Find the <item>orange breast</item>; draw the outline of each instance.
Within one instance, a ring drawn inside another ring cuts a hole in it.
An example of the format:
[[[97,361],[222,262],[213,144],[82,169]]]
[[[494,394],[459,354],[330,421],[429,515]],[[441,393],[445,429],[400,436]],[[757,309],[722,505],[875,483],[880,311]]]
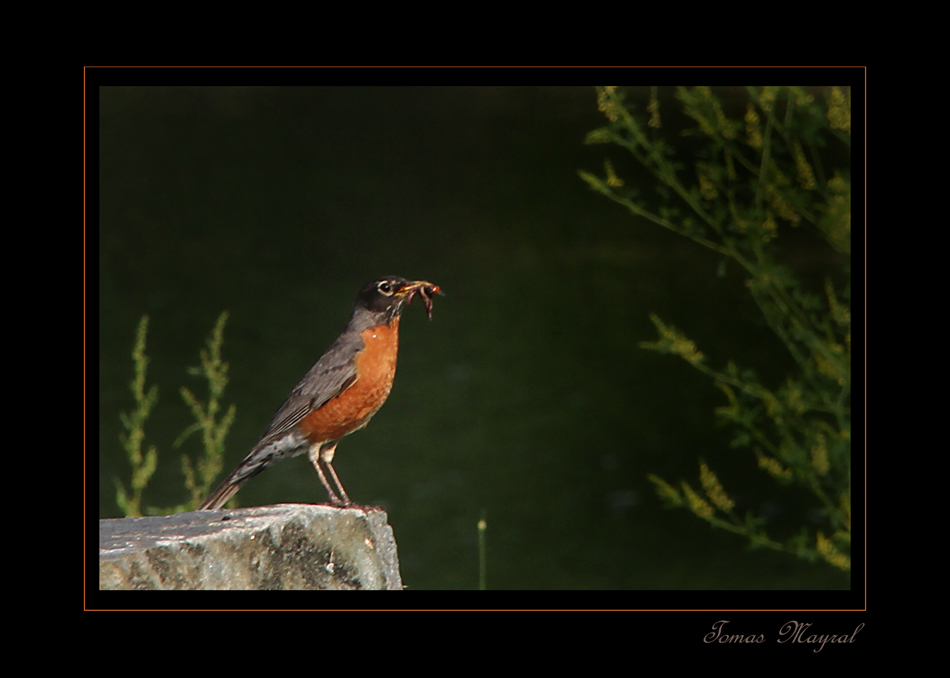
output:
[[[300,422],[299,426],[311,442],[336,440],[364,426],[383,404],[390,393],[396,368],[398,345],[398,317],[389,325],[382,325],[365,330],[360,335],[364,343],[364,349],[355,356],[358,378],[351,386]]]

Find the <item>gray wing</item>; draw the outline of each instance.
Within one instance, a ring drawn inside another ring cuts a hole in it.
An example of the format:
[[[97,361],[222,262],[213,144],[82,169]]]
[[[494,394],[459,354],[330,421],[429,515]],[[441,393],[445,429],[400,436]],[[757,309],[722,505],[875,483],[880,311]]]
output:
[[[336,341],[309,371],[278,410],[262,436],[262,440],[279,436],[289,430],[307,415],[344,391],[356,380],[357,374],[353,357],[365,347],[362,339],[355,333],[344,333]]]

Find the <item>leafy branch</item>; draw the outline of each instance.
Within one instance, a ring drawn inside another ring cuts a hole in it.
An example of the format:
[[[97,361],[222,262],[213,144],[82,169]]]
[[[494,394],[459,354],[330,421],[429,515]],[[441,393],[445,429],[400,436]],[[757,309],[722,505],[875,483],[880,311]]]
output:
[[[715,526],[747,537],[752,546],[774,548],[849,570],[851,457],[850,176],[848,167],[825,171],[822,150],[832,143],[850,152],[850,93],[832,87],[822,103],[802,87],[749,87],[742,117],[731,116],[709,87],[677,88],[677,97],[696,126],[683,132],[701,142],[689,164],[660,135],[662,121],[656,87],[652,89],[645,118],[636,116],[617,87],[597,87],[598,105],[609,124],[588,134],[587,143],[612,143],[626,150],[656,178],[661,199],[658,208],[648,208],[605,159],[603,177],[581,170],[578,175],[594,190],[638,215],[736,262],[747,275],[746,285],[767,323],[799,367],[778,389],[764,387],[751,369],[740,369],[732,360],[722,369],[711,368],[695,343],[670,324],[651,314],[660,338],[654,342],[641,342],[641,347],[677,355],[711,378],[729,402],[715,411],[721,420],[735,427],[733,447],[751,447],[760,468],[779,483],[802,485],[819,501],[827,528],[813,533],[805,527],[797,537],[782,542],[767,535],[764,518],[750,514],[740,519],[713,471],[702,461],[700,467],[701,494],[684,482],[679,489],[651,474],[659,494],[670,504],[685,507]],[[843,260],[842,270],[828,272],[821,295],[807,289],[779,259],[781,231],[806,225],[813,227]]]

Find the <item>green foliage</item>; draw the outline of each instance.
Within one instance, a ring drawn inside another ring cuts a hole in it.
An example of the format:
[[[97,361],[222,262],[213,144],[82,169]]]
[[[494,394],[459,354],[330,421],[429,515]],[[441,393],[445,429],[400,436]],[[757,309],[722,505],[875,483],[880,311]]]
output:
[[[720,420],[734,427],[733,447],[751,448],[759,467],[779,484],[805,487],[818,503],[825,520],[825,530],[803,529],[797,537],[781,542],[767,535],[764,518],[750,514],[743,518],[735,514],[731,500],[706,462],[700,464],[701,493],[683,481],[679,489],[651,474],[659,495],[670,505],[686,507],[710,524],[746,536],[752,546],[773,548],[849,570],[851,529],[851,445],[850,400],[851,376],[850,257],[851,204],[850,167],[824,169],[821,150],[836,143],[835,152],[850,155],[850,92],[832,87],[821,100],[798,87],[748,87],[743,117],[731,117],[709,87],[677,88],[677,98],[696,126],[684,132],[701,143],[689,163],[660,138],[661,119],[656,87],[651,90],[647,122],[635,116],[617,87],[598,87],[598,105],[610,124],[588,134],[587,143],[612,143],[624,148],[658,179],[662,204],[653,211],[626,189],[610,163],[605,163],[605,178],[581,171],[580,176],[595,190],[640,216],[686,237],[736,262],[747,275],[746,285],[767,322],[797,364],[797,372],[775,389],[763,386],[753,372],[730,362],[721,370],[710,367],[694,343],[674,327],[651,315],[659,335],[658,341],[640,343],[643,347],[679,356],[712,378],[728,402],[716,410]],[[779,258],[783,229],[813,227],[844,262],[841,270],[829,271],[820,294],[808,289]]]
[[[200,351],[201,366],[187,369],[189,374],[204,377],[208,383],[209,397],[207,403],[203,403],[188,389],[182,386],[181,395],[197,422],[186,429],[173,445],[177,448],[194,432],[201,431],[203,455],[194,466],[187,455],[182,455],[182,465],[187,488],[191,496],[190,502],[177,510],[195,510],[210,490],[213,482],[222,470],[225,449],[224,442],[229,429],[235,418],[236,406],[231,404],[221,418],[217,419],[221,406],[221,399],[228,381],[227,373],[229,365],[221,359],[221,347],[223,343],[223,330],[228,318],[227,311],[221,313],[207,343],[207,348]]]
[[[487,523],[485,511],[482,510],[480,519],[477,524],[478,536],[479,566],[479,590],[487,590]]]
[[[224,329],[228,316],[226,311],[220,315],[207,343],[207,348],[200,351],[201,366],[188,369],[189,374],[203,376],[208,382],[209,398],[207,403],[203,403],[187,388],[181,388],[181,394],[196,420],[173,444],[177,449],[193,432],[202,432],[203,454],[194,466],[186,455],[182,455],[182,467],[190,499],[179,506],[165,508],[147,507],[147,514],[160,515],[196,509],[223,467],[224,441],[235,416],[236,409],[233,403],[219,419],[221,401],[227,382],[228,364],[221,359]],[[131,494],[116,477],[117,503],[124,516],[143,516],[141,505],[143,493],[157,466],[158,455],[155,447],[151,446],[144,456],[141,451],[145,423],[158,398],[158,391],[155,385],[145,394],[144,389],[148,359],[145,353],[148,317],[144,315],[139,324],[132,356],[136,374],[130,385],[137,405],[133,413],[120,413],[123,426],[129,433],[120,435],[120,439],[132,466]]]
[[[150,446],[143,456],[142,447],[144,439],[144,426],[158,398],[157,386],[152,386],[146,394],[145,387],[148,359],[145,354],[148,320],[148,316],[143,316],[139,322],[132,354],[134,369],[134,377],[130,385],[136,404],[136,409],[129,413],[120,413],[120,419],[125,433],[120,433],[120,441],[132,468],[131,488],[129,492],[118,478],[114,478],[117,493],[116,500],[121,511],[127,516],[142,516],[141,507],[142,494],[157,466],[157,452],[155,446]]]

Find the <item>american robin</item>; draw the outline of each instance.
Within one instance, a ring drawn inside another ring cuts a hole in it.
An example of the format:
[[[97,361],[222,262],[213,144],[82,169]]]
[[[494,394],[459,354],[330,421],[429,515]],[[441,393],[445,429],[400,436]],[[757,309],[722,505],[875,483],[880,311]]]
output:
[[[364,427],[385,402],[392,387],[397,358],[399,320],[405,304],[419,293],[431,318],[431,294],[441,292],[439,287],[427,281],[411,281],[391,275],[368,283],[359,292],[348,325],[344,331],[295,388],[277,412],[259,442],[229,476],[201,505],[199,509],[217,509],[224,505],[247,481],[278,461],[307,452],[321,481],[328,491],[330,502],[338,507],[352,505],[332,465],[334,452],[341,438]],[[322,467],[326,467],[339,492],[330,485]]]

